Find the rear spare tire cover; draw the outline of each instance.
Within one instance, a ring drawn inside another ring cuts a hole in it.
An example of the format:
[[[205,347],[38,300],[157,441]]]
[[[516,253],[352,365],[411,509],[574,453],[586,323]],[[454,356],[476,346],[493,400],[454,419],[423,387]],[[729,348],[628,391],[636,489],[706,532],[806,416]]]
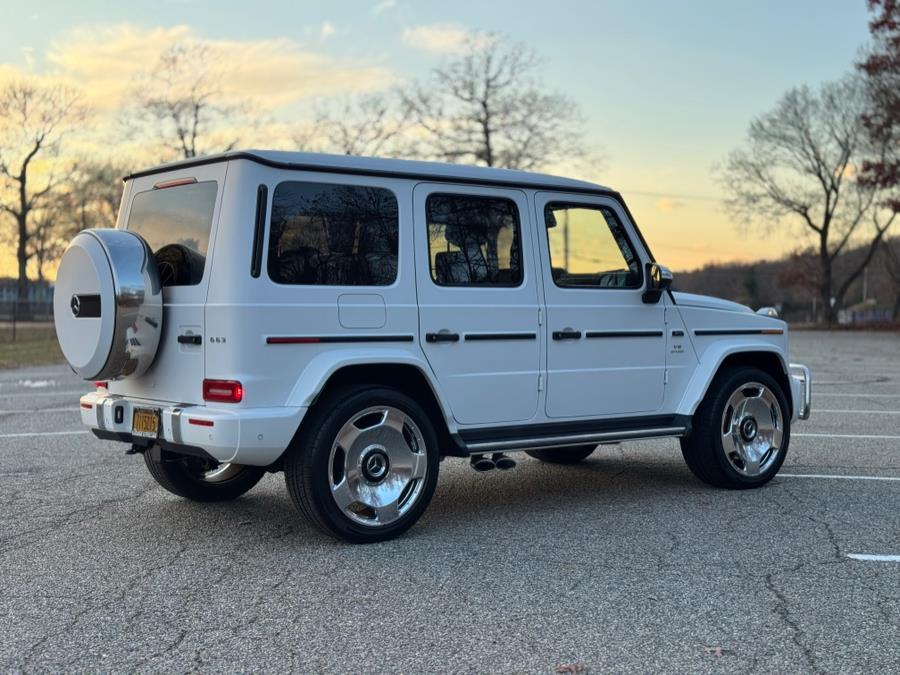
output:
[[[163,319],[162,293],[155,259],[148,245],[139,235],[124,230],[104,229],[88,229],[76,235],[61,259],[54,291],[54,319],[57,336],[64,356],[78,375],[88,380],[113,380],[143,374],[152,363],[158,349]]]

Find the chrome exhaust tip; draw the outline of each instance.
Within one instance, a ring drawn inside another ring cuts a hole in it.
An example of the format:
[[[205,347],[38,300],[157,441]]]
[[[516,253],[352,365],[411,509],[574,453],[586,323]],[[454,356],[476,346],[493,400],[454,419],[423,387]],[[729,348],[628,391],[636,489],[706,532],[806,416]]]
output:
[[[497,467],[494,460],[482,454],[478,454],[470,456],[470,465],[475,471],[482,472],[486,472],[492,470]]]

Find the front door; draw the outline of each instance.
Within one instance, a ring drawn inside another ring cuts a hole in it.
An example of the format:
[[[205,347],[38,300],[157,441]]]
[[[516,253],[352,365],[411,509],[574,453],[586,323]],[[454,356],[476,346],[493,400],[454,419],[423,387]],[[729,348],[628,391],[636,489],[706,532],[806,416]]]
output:
[[[613,199],[538,192],[535,203],[547,307],[547,416],[555,418],[625,416],[656,411],[662,406],[665,372],[665,298],[654,304],[644,304],[641,297],[645,281],[642,260],[634,243],[636,239],[620,206]]]
[[[541,354],[538,319],[538,276],[535,271],[528,202],[522,191],[441,184],[419,184],[414,190],[414,200],[417,280],[421,345],[456,418],[461,425],[482,425],[529,420],[537,413]]]

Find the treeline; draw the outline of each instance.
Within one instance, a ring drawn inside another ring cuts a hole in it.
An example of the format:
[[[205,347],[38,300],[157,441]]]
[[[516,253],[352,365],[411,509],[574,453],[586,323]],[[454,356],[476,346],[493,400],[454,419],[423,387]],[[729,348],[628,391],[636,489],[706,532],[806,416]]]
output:
[[[755,310],[767,306],[775,307],[783,318],[792,323],[807,324],[821,322],[823,314],[818,294],[818,260],[814,251],[806,251],[779,259],[737,264],[711,264],[695,271],[675,273],[675,290],[701,294],[710,294],[744,304]],[[848,289],[843,307],[834,315],[844,323],[871,323],[900,322],[900,238],[891,238],[881,244],[862,274],[858,276]],[[855,247],[841,253],[835,260],[835,275],[843,279],[860,265],[868,255],[868,247]]]

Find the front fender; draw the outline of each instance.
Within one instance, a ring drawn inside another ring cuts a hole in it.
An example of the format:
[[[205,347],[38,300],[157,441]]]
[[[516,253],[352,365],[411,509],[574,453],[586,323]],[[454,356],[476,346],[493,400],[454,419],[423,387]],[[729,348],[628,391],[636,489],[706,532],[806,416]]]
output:
[[[783,351],[778,346],[770,342],[763,341],[731,340],[723,341],[719,339],[714,343],[707,346],[703,351],[698,365],[686,388],[676,411],[678,415],[693,416],[697,408],[704,398],[713,379],[726,359],[736,354],[767,353],[776,355],[787,378],[788,370],[787,363]],[[785,391],[786,396],[792,396],[792,391]]]

